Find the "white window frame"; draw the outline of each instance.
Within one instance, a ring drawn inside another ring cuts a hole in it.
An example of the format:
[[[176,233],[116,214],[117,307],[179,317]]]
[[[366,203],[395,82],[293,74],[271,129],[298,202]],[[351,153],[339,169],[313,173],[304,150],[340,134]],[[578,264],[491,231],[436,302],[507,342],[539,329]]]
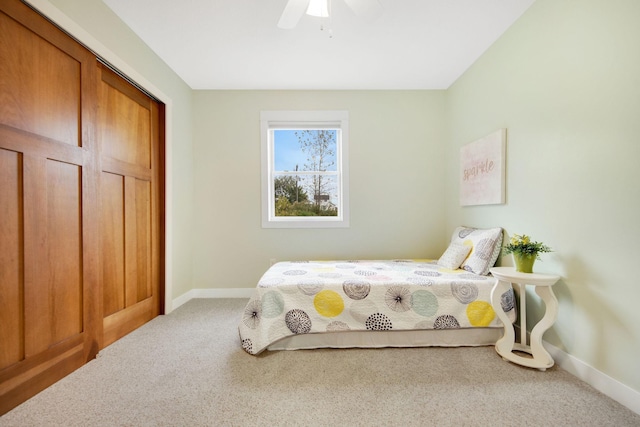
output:
[[[348,148],[349,135],[348,122],[348,111],[261,111],[261,157],[262,221],[262,228],[344,228],[349,227],[349,197]],[[337,216],[318,217],[311,217],[275,216],[274,183],[274,160],[273,131],[279,129],[323,129],[339,129],[340,136],[337,140],[336,157],[339,207]]]

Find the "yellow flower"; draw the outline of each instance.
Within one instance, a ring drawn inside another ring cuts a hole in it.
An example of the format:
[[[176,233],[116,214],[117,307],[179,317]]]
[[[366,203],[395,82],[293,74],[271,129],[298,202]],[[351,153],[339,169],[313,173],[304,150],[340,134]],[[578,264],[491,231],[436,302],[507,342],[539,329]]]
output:
[[[550,252],[553,250],[542,243],[531,241],[530,236],[515,234],[510,239],[510,243],[506,246],[503,247],[505,256],[512,253],[538,256],[539,253]]]

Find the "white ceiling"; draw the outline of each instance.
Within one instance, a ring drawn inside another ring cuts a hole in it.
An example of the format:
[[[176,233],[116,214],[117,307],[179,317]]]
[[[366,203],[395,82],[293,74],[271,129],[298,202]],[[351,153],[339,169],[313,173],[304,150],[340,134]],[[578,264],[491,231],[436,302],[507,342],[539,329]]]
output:
[[[294,30],[284,30],[276,27],[287,0],[102,0],[193,89],[447,89],[535,0],[378,0],[384,10],[373,19],[355,15],[342,0],[332,0],[332,38],[327,29],[320,31],[320,18],[304,15]]]

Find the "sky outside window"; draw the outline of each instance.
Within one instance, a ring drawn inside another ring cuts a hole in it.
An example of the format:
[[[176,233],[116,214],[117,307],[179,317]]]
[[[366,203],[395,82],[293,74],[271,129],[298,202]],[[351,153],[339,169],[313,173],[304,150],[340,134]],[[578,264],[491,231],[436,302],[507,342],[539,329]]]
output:
[[[300,171],[304,170],[305,163],[309,163],[307,159],[307,154],[302,151],[300,143],[295,133],[302,130],[274,130],[274,171],[295,171],[297,166]],[[337,164],[335,155],[325,159],[326,163],[333,165],[325,170],[333,171],[337,171]],[[334,136],[333,141],[337,140],[335,130],[329,130]],[[332,148],[334,153],[338,152],[335,145]]]

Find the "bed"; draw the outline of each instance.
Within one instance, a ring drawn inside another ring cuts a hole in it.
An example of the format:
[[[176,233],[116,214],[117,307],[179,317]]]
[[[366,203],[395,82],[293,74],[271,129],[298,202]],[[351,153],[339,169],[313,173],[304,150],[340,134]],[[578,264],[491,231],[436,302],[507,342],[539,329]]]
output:
[[[501,337],[502,325],[490,303],[490,294],[495,281],[488,273],[498,256],[502,243],[502,230],[458,227],[454,232],[449,246],[440,259],[296,261],[276,263],[264,273],[245,308],[239,326],[240,341],[243,349],[249,354],[256,355],[266,350],[311,349],[316,348],[451,346],[493,345]],[[509,289],[501,295],[501,308],[512,322],[516,319],[513,290]]]

